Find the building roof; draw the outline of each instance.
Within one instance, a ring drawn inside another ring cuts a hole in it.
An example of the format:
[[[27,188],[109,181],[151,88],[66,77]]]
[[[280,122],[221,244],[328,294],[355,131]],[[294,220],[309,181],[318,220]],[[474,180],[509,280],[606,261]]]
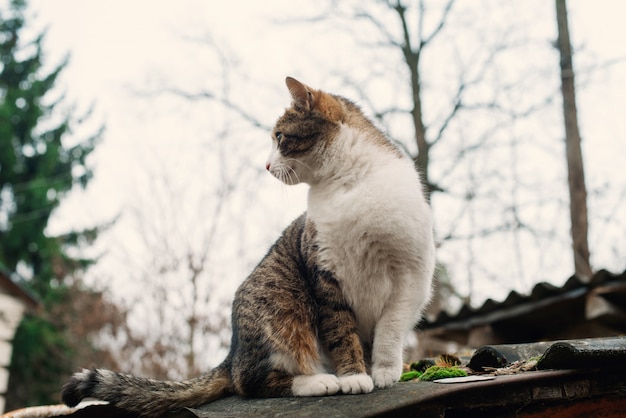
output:
[[[311,417],[374,416],[416,416],[429,417],[452,416],[474,417],[491,416],[539,417],[570,416],[575,413],[581,416],[623,416],[626,402],[626,337],[620,337],[546,341],[544,337],[573,322],[602,320],[602,324],[611,324],[612,329],[626,329],[626,271],[619,276],[601,270],[586,283],[573,276],[561,287],[540,282],[528,296],[512,291],[502,303],[488,300],[479,308],[464,307],[455,315],[441,314],[433,321],[422,324],[423,329],[467,330],[487,324],[522,340],[533,338],[536,342],[520,344],[486,345],[474,351],[466,366],[484,379],[478,380],[475,374],[465,381],[401,382],[386,390],[378,390],[366,395],[341,395],[315,398],[244,399],[237,396],[228,397],[200,407],[166,414],[164,418],[235,416],[296,416]],[[56,417],[67,416],[138,418],[108,405],[92,405],[81,409],[64,409],[37,416]],[[513,366],[520,362],[526,365],[531,358],[537,364],[530,369]],[[14,418],[36,416],[15,414]],[[528,334],[539,330],[536,335]]]
[[[16,276],[11,273],[0,265],[0,288],[4,289],[5,292],[21,300],[27,307],[32,309],[37,307],[40,304],[37,298],[18,284],[16,280],[12,278]]]
[[[477,369],[502,368],[520,359],[529,360],[528,356],[539,357],[536,370],[514,372],[510,374],[492,372],[489,376],[481,375],[455,381],[448,379],[432,382],[415,381],[398,383],[389,389],[375,391],[366,395],[339,395],[323,397],[261,399],[245,399],[238,396],[227,397],[197,408],[191,408],[165,414],[163,418],[195,418],[232,416],[243,417],[297,416],[302,417],[339,417],[352,416],[367,417],[403,416],[438,417],[480,417],[489,416],[518,417],[593,416],[620,417],[626,407],[626,337],[548,342],[514,345],[499,345],[484,347],[476,351],[469,364]],[[94,417],[139,418],[134,414],[126,413],[109,405],[91,405],[77,409],[58,406],[31,408],[6,414],[10,418],[57,417]]]
[[[506,299],[500,302],[489,299],[476,309],[466,304],[454,316],[442,311],[433,321],[425,320],[418,327],[423,330],[442,328],[449,330],[465,330],[486,325],[500,324],[508,328],[513,332],[517,332],[521,329],[543,328],[542,334],[528,336],[528,340],[540,340],[551,335],[550,332],[561,329],[573,321],[603,317],[619,328],[622,332],[626,332],[626,271],[619,275],[614,275],[603,269],[592,276],[589,282],[585,282],[574,276],[570,277],[563,286],[558,287],[545,282],[536,284],[529,295],[523,295],[515,291],[510,292]]]

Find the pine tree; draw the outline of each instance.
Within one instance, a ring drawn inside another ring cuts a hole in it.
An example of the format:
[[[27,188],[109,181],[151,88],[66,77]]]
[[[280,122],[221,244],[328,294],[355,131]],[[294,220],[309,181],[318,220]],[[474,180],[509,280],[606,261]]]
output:
[[[32,277],[54,277],[52,258],[61,257],[56,262],[62,264],[77,262],[83,267],[85,260],[72,260],[64,255],[63,246],[64,242],[57,237],[48,237],[43,233],[53,210],[58,206],[61,199],[75,184],[86,185],[92,174],[86,163],[86,157],[93,151],[101,132],[71,147],[64,146],[63,139],[70,134],[71,118],[66,115],[58,124],[51,124],[52,119],[59,116],[56,111],[63,100],[47,103],[58,76],[65,66],[66,60],[48,74],[42,74],[42,34],[27,45],[21,45],[20,33],[24,25],[25,0],[12,0],[8,19],[0,13],[0,214],[0,259],[8,269],[15,270],[20,263],[23,271],[25,266]],[[33,280],[31,285],[41,297],[52,297],[51,280]],[[76,241],[79,236],[72,234],[68,239]],[[27,56],[20,59],[28,51],[33,51]]]
[[[64,312],[73,310],[74,298],[91,293],[70,277],[77,277],[93,260],[72,257],[68,254],[70,248],[76,248],[96,238],[98,229],[71,232],[62,236],[49,236],[45,231],[52,213],[66,194],[76,185],[85,187],[93,174],[85,161],[101,137],[101,130],[85,140],[76,141],[70,130],[80,122],[69,110],[63,111],[63,97],[55,87],[59,75],[67,64],[67,60],[49,71],[44,71],[42,45],[44,33],[31,40],[24,40],[26,0],[11,0],[5,11],[0,11],[0,263],[6,268],[18,272],[24,279],[22,284],[42,301],[42,311],[25,316],[15,335],[6,408],[54,402],[58,402],[58,393],[61,382],[76,365],[72,363],[79,344],[67,331],[69,321]],[[69,137],[73,145],[67,146]]]

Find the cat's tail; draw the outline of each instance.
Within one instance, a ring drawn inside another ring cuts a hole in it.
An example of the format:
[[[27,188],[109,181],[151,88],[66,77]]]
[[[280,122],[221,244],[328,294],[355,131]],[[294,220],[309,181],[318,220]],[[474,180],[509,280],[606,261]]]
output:
[[[70,406],[76,406],[83,398],[94,398],[105,401],[119,408],[147,417],[158,417],[167,411],[196,406],[216,400],[231,393],[231,379],[226,366],[221,365],[204,375],[187,381],[162,381],[137,377],[104,369],[84,370],[74,374],[64,386],[62,392],[63,402]]]

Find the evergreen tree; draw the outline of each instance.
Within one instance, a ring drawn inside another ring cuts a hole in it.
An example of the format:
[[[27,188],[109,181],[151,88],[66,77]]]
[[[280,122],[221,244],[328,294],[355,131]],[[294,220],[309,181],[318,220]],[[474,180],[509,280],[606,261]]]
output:
[[[11,0],[5,11],[0,10],[0,262],[5,268],[19,272],[24,279],[23,286],[29,289],[43,304],[39,313],[26,315],[16,333],[11,366],[7,408],[54,402],[58,402],[58,392],[62,381],[75,366],[73,362],[80,342],[66,330],[73,319],[64,314],[68,311],[74,312],[75,298],[85,295],[98,295],[83,288],[76,279],[92,260],[74,258],[68,254],[69,249],[88,243],[97,236],[97,229],[71,232],[62,236],[49,236],[45,231],[52,213],[62,199],[75,185],[86,186],[92,173],[85,161],[97,144],[101,131],[80,142],[71,136],[71,128],[80,122],[69,112],[60,110],[64,99],[55,87],[58,77],[66,64],[66,60],[48,72],[43,70],[42,34],[31,40],[24,40],[26,0]],[[68,139],[74,144],[68,147]]]
[[[57,237],[46,237],[44,231],[52,212],[59,204],[61,198],[77,183],[85,186],[92,175],[85,160],[92,151],[100,135],[96,135],[71,147],[65,147],[62,140],[69,135],[72,122],[69,115],[64,117],[56,112],[61,100],[49,103],[50,95],[59,74],[65,66],[66,61],[47,74],[41,74],[42,64],[42,34],[27,45],[21,45],[20,34],[24,24],[25,0],[12,0],[8,18],[0,14],[0,211],[0,259],[7,268],[14,270],[20,265],[22,271],[29,271],[28,275],[42,280],[32,280],[30,284],[35,292],[45,299],[53,296],[50,279],[54,276],[52,259],[63,266],[74,261],[84,266],[85,260],[72,260],[64,255],[63,244],[74,244],[79,237],[75,234],[67,237],[71,242],[64,242]],[[63,119],[55,124],[51,122],[60,115]]]

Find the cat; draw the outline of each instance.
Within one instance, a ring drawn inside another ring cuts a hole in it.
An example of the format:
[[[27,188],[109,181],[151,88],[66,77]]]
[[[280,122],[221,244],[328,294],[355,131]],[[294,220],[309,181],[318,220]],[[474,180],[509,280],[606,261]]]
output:
[[[272,133],[272,149],[265,169],[285,184],[308,183],[308,210],[288,226],[263,259],[236,291],[232,312],[232,339],[229,354],[221,364],[203,376],[180,382],[157,381],[100,369],[84,370],[73,375],[63,388],[62,400],[71,407],[87,397],[105,400],[118,407],[147,417],[160,415],[171,410],[196,406],[233,394],[249,397],[315,396],[368,393],[377,388],[388,388],[400,379],[402,367],[403,338],[417,322],[430,297],[435,261],[432,215],[412,160],[402,152],[348,99],[311,88],[288,76],[286,83],[292,99],[291,105],[277,121]]]

